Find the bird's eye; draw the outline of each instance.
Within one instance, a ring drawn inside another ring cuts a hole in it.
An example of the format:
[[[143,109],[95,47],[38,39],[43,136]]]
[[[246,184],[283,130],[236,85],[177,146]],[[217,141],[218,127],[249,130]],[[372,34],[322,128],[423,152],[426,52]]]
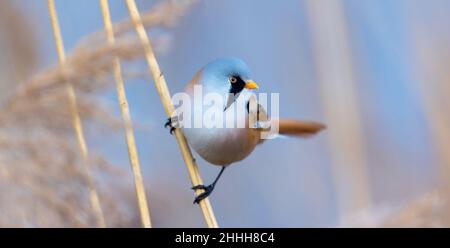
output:
[[[230,78],[230,82],[234,84],[235,83],[237,82],[237,78],[233,76],[231,77]]]

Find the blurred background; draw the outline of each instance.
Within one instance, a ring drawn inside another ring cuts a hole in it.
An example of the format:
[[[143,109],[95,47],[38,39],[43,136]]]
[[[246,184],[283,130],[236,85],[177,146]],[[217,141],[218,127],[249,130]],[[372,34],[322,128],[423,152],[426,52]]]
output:
[[[447,95],[450,91],[450,0],[286,0],[136,1],[144,16],[150,18],[147,27],[172,94],[181,91],[198,69],[215,58],[233,56],[241,58],[250,66],[254,80],[260,84],[261,92],[280,92],[280,117],[322,121],[328,129],[312,139],[274,139],[257,148],[251,156],[227,170],[210,199],[219,225],[223,227],[450,227],[450,99]],[[140,227],[139,216],[119,108],[110,66],[112,55],[122,58],[127,92],[153,225],[157,227],[205,227],[199,206],[192,204],[193,194],[188,174],[174,138],[163,127],[166,117],[143,58],[143,54],[132,27],[126,25],[129,17],[124,1],[110,1],[113,21],[123,25],[117,34],[118,44],[114,49],[106,48],[99,2],[90,0],[56,1],[67,58],[66,66],[59,67],[46,1],[26,0],[16,1],[0,0],[0,227],[88,227],[98,225],[89,202],[89,179],[94,180],[107,227]],[[89,175],[84,169],[72,127],[62,78],[68,79],[75,87],[90,154],[89,163],[93,171]],[[219,170],[196,156],[204,182],[212,182]]]

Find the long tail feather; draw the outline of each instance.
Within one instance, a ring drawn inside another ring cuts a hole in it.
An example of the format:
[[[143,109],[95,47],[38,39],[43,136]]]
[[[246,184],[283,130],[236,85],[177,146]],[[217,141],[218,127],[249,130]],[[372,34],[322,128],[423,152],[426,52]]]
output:
[[[317,133],[326,128],[327,127],[323,124],[315,122],[311,122],[294,120],[281,119],[280,121],[279,119],[279,134],[284,135],[294,136],[307,137],[317,134]]]

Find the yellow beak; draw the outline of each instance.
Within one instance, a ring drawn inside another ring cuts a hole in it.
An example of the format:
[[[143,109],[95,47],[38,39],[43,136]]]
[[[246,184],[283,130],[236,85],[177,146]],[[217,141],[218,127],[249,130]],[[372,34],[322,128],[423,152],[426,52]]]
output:
[[[259,88],[258,84],[253,81],[254,80],[250,80],[246,82],[245,88],[250,89],[259,89]]]

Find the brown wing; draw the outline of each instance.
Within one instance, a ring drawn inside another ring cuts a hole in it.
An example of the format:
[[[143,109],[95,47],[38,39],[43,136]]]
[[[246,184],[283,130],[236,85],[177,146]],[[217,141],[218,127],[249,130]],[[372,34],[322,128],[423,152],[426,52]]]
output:
[[[265,110],[262,105],[258,103],[254,95],[252,95],[249,99],[247,106],[247,111],[249,115],[249,124],[251,128],[262,129],[271,127],[269,122],[270,120]]]

